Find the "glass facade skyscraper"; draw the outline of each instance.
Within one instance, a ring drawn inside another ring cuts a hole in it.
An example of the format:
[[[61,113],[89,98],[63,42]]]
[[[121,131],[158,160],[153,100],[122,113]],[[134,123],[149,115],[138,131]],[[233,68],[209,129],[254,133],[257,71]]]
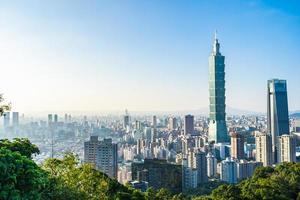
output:
[[[286,80],[272,79],[273,80],[268,80],[268,91],[267,104],[268,108],[267,112],[268,116],[268,133],[271,134],[272,138],[272,148],[274,155],[274,160],[276,163],[277,159],[277,154],[278,136],[285,134],[289,134],[289,119],[288,108],[287,89]]]
[[[216,143],[223,142],[229,142],[229,137],[227,133],[226,121],[225,104],[225,58],[220,52],[220,45],[216,36],[215,37],[213,45],[213,50],[211,55],[209,58],[209,91],[210,113],[209,118],[210,116],[209,129],[209,141],[215,141]]]

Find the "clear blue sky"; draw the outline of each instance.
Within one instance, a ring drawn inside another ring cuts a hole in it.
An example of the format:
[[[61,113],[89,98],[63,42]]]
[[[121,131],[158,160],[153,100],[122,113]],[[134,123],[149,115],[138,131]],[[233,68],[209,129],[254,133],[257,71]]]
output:
[[[1,69],[0,90],[13,105],[14,110],[24,111],[65,110],[99,111],[104,110],[157,110],[181,110],[208,107],[208,57],[210,53],[213,33],[217,28],[222,52],[226,57],[226,105],[241,109],[266,112],[266,83],[269,78],[287,79],[290,110],[300,109],[300,1],[275,0],[264,1],[222,0],[125,0],[89,1],[83,0],[13,1],[0,1],[0,65]]]

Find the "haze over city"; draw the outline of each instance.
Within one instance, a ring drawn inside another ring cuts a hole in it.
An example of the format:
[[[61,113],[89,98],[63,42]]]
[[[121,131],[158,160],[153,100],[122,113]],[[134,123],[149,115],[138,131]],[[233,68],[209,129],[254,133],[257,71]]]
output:
[[[42,111],[122,111],[126,108],[132,111],[167,111],[200,109],[208,107],[208,57],[211,51],[214,31],[218,29],[218,37],[220,41],[222,54],[226,55],[226,104],[233,108],[261,112],[266,112],[266,100],[267,80],[273,78],[287,79],[289,110],[296,110],[300,108],[299,78],[300,22],[299,2],[290,0],[288,6],[281,1],[233,1],[87,1],[0,1],[0,63],[2,76],[0,80],[1,90],[7,100],[12,103],[13,109],[21,112]]]

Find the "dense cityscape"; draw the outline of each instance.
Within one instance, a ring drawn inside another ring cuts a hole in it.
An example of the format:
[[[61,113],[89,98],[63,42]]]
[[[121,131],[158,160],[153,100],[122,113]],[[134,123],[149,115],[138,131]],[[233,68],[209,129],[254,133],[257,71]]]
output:
[[[176,194],[187,192],[209,182],[220,182],[235,184],[252,176],[257,167],[274,166],[284,162],[299,162],[300,156],[300,124],[299,113],[289,115],[287,96],[287,81],[279,79],[266,80],[267,95],[267,114],[253,115],[226,115],[225,74],[225,56],[221,54],[219,41],[216,34],[213,40],[212,50],[209,60],[209,116],[193,115],[186,113],[186,115],[155,114],[151,115],[132,114],[126,110],[123,115],[81,116],[73,116],[67,113],[61,116],[55,113],[39,118],[29,118],[16,112],[5,112],[3,118],[3,129],[1,135],[5,138],[11,139],[17,137],[29,138],[32,143],[37,145],[40,150],[40,154],[36,154],[33,159],[36,163],[41,164],[48,158],[63,158],[66,152],[71,152],[79,156],[81,163],[89,163],[97,169],[122,184],[129,184],[134,188],[146,192],[149,187],[157,190],[164,188]]]
[[[0,200],[300,200],[300,44],[300,0],[226,0],[97,0],[91,1],[77,0],[9,1],[1,0],[0,8]]]

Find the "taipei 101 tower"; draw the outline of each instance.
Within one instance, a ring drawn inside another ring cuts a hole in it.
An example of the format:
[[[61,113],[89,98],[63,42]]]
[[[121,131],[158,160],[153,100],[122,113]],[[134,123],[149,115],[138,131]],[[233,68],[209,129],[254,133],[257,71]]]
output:
[[[212,52],[209,58],[209,96],[210,108],[209,106],[210,112],[209,118],[210,120],[209,124],[209,128],[208,141],[215,141],[216,143],[220,143],[229,142],[229,137],[227,133],[226,121],[225,104],[225,63],[224,65],[225,58],[220,52],[220,45],[215,32],[215,37],[214,39]]]

